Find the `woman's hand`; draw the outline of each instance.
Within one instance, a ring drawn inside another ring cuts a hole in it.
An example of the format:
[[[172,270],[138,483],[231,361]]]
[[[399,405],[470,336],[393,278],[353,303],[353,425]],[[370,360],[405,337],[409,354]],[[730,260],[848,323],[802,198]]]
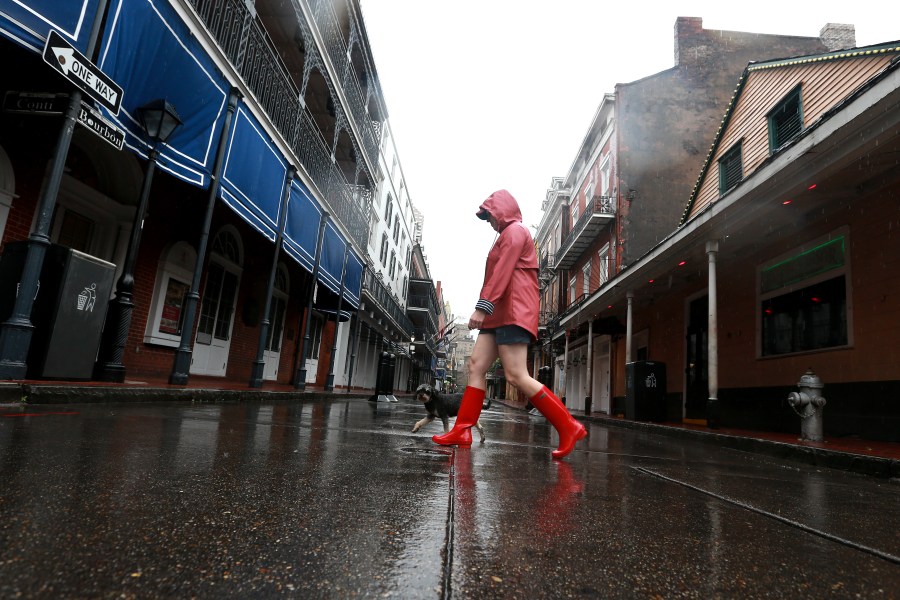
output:
[[[476,309],[470,318],[468,323],[468,327],[470,330],[475,329],[481,329],[484,319],[487,315],[487,313],[479,309]]]

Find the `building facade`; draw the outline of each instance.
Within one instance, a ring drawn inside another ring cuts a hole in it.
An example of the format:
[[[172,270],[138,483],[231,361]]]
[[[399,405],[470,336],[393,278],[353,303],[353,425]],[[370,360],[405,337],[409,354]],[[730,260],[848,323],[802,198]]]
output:
[[[703,147],[715,133],[741,70],[752,60],[826,52],[832,46],[853,44],[853,26],[828,25],[819,37],[780,36],[704,29],[700,18],[679,17],[675,25],[675,67],[630,83],[617,85],[614,93],[603,96],[567,177],[554,179],[544,203],[544,215],[537,238],[542,263],[543,313],[547,327],[541,363],[553,367],[553,383],[571,408],[608,413],[622,412],[626,356],[634,360],[652,359],[646,330],[639,330],[625,340],[627,300],[600,306],[586,302],[600,290],[618,285],[617,277],[669,235],[679,222],[684,199],[689,195],[701,168]]]
[[[693,164],[682,162],[688,152],[662,152],[667,142],[648,135],[640,143],[661,148],[653,166],[661,173],[671,173],[671,190],[684,196],[676,221],[660,238],[648,214],[636,219],[637,204],[643,200],[653,212],[653,201],[638,184],[628,165],[635,162],[633,136],[638,126],[627,127],[624,86],[616,90],[617,159],[616,268],[609,280],[568,306],[559,317],[560,342],[553,345],[564,368],[568,394],[595,390],[600,373],[587,371],[605,351],[604,319],[615,318],[619,332],[610,335],[612,413],[628,415],[640,387],[655,385],[652,416],[636,414],[629,418],[664,419],[721,427],[799,432],[801,422],[818,413],[826,435],[898,441],[900,405],[893,401],[900,378],[890,346],[898,322],[895,317],[896,239],[898,176],[893,158],[898,142],[898,42],[853,49],[852,26],[827,26],[819,41],[827,47],[775,58],[753,57],[734,78],[729,96],[705,145],[708,149]],[[802,381],[822,382],[812,390],[826,402],[799,404],[787,400]],[[654,366],[653,378],[635,380],[641,364]],[[688,170],[696,178],[686,187],[677,174]],[[696,115],[682,115],[673,120],[696,121]],[[606,412],[605,407],[585,403],[590,410]],[[633,198],[622,197],[621,189],[637,192]]]
[[[387,112],[357,1],[324,1],[90,0],[29,7],[11,0],[1,0],[0,44],[11,65],[1,79],[5,102],[0,119],[0,238],[6,266],[0,313],[0,376],[7,379],[166,379],[178,385],[197,378],[289,384],[299,388],[373,387],[379,352],[408,340],[413,328],[404,311],[416,219],[387,123]],[[79,295],[80,322],[38,299],[41,285],[74,283],[68,265],[85,265],[103,276]],[[75,335],[93,368],[51,353],[63,333]],[[157,106],[179,122],[165,138],[147,125]],[[383,235],[389,235],[387,258],[379,256]],[[54,263],[68,270],[51,273]]]

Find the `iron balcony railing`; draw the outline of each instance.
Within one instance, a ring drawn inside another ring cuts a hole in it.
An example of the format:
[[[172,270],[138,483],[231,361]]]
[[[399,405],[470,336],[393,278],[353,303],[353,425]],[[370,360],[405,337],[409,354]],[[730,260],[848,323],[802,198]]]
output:
[[[589,241],[581,239],[585,235],[591,235],[594,231],[587,231],[595,216],[605,221],[615,218],[615,197],[609,196],[595,195],[564,240],[557,255],[558,259],[557,265],[565,265],[566,269],[573,257],[569,255],[578,241],[586,245]]]
[[[312,10],[315,23],[325,42],[327,52],[330,60],[342,77],[341,85],[355,123],[360,127],[363,147],[372,165],[377,164],[380,135],[380,123],[371,120],[366,109],[366,100],[359,82],[355,75],[350,62],[347,47],[340,30],[333,0],[309,0],[308,4]],[[299,0],[294,0],[295,7],[299,5]],[[355,30],[351,29],[351,35],[355,35]]]
[[[363,293],[367,294],[379,307],[388,316],[398,325],[405,339],[409,339],[413,335],[414,329],[413,323],[405,313],[403,307],[398,304],[394,299],[390,291],[375,275],[372,270],[366,269],[364,274],[362,288]]]
[[[435,288],[433,280],[427,279],[410,278],[409,283],[410,295],[408,301],[409,307],[423,308],[427,309],[436,316],[440,311]]]
[[[429,353],[433,355],[437,352],[436,333],[436,329],[427,329],[417,328],[414,332],[416,343],[423,342]]]
[[[551,270],[554,268],[555,260],[555,254],[548,254],[541,257],[539,265],[539,271]]]
[[[370,190],[358,185],[351,185],[331,157],[331,151],[309,112],[301,106],[299,92],[274,49],[274,44],[243,0],[189,0],[198,15],[253,94],[256,101],[291,148],[322,194],[331,212],[341,223],[359,247],[366,248],[369,223]],[[363,144],[368,149],[374,136],[370,122],[366,121],[369,140]],[[372,155],[377,157],[377,141]]]

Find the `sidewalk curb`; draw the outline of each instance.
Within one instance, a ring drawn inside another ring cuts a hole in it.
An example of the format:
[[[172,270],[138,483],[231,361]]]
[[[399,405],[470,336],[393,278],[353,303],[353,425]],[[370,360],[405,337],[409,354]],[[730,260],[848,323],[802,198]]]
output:
[[[132,385],[76,386],[18,383],[0,385],[0,402],[24,402],[28,404],[60,404],[126,402],[140,403],[147,402],[264,402],[279,401],[289,402],[304,401],[321,401],[333,399],[368,399],[369,395],[354,393],[347,394],[315,391],[293,391],[289,392],[260,389],[225,390],[216,389],[188,388],[136,387]]]
[[[672,427],[649,422],[635,421],[592,415],[572,415],[577,419],[585,421],[647,431],[651,433],[690,439],[742,451],[754,453],[816,466],[847,471],[882,478],[900,478],[900,460],[856,454],[814,447],[790,444],[776,441],[718,433],[713,431],[702,431]]]

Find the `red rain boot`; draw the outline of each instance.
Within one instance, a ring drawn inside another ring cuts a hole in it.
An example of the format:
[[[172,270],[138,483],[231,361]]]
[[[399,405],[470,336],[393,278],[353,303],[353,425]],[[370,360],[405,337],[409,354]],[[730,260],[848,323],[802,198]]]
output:
[[[559,433],[560,443],[558,449],[552,452],[552,458],[561,459],[572,451],[576,442],[588,435],[585,427],[575,419],[571,415],[558,397],[553,394],[545,385],[535,396],[530,399],[532,404],[545,416]]]
[[[452,430],[445,434],[431,437],[435,443],[443,445],[471,446],[472,438],[470,428],[478,422],[485,396],[485,391],[468,385],[464,391],[459,411]]]

